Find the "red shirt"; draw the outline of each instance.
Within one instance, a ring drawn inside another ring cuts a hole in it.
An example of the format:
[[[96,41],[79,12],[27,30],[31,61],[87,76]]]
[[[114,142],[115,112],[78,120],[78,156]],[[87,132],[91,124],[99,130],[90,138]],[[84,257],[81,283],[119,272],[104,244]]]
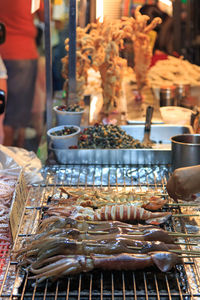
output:
[[[6,40],[4,44],[0,45],[0,53],[3,59],[16,60],[20,59],[24,60],[29,59],[36,59],[38,56],[36,44],[35,40],[37,32],[35,26],[33,22],[34,16],[31,12],[31,0],[0,0],[0,22],[4,23],[6,27]]]

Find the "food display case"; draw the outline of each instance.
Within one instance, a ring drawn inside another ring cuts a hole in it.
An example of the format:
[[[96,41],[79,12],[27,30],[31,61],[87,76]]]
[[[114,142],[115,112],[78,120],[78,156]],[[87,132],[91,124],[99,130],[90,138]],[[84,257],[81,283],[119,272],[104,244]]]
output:
[[[148,105],[154,105],[156,119],[152,122],[150,138],[155,142],[152,148],[124,149],[56,149],[48,140],[48,156],[47,163],[41,170],[43,181],[33,184],[26,191],[23,209],[19,219],[11,253],[5,260],[4,253],[8,248],[0,248],[0,266],[4,263],[3,271],[0,275],[0,299],[49,300],[53,299],[64,300],[84,300],[133,299],[137,300],[200,299],[200,229],[199,198],[188,202],[179,201],[175,202],[169,196],[166,189],[166,184],[172,172],[171,159],[171,136],[179,134],[194,133],[191,125],[161,124],[158,101],[147,89],[143,101],[135,104],[132,113],[128,108],[130,125],[119,125],[124,132],[141,143],[144,135],[144,113]],[[74,95],[76,87],[75,77],[75,43],[70,43],[72,59],[72,64],[69,72],[70,96]],[[52,127],[51,74],[47,78],[47,129]],[[46,6],[46,47],[49,48],[49,0],[45,0]],[[47,51],[47,61],[46,72],[50,71],[51,52]],[[75,1],[71,1],[71,15],[74,15]],[[127,108],[131,107],[130,97],[127,101]],[[135,119],[137,113],[141,112],[141,118]],[[75,34],[73,30],[71,39],[75,39]],[[24,194],[24,186],[19,189]],[[73,21],[70,26],[75,27]],[[133,87],[131,82],[129,89]]]

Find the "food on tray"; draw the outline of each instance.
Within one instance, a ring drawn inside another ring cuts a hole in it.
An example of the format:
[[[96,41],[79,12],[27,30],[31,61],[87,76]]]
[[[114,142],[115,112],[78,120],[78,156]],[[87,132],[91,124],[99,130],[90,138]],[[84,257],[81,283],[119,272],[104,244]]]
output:
[[[69,104],[71,105],[66,106],[68,105],[61,105],[57,107],[57,110],[61,111],[74,112],[81,112],[85,109],[84,108],[77,104]]]
[[[82,189],[80,188],[74,189],[62,187],[60,189],[62,193],[67,194],[69,198],[62,199],[62,195],[60,198],[59,203],[68,203],[79,205],[85,207],[90,207],[97,208],[101,207],[105,205],[113,205],[127,203],[133,204],[149,210],[157,210],[162,208],[168,201],[167,199],[164,199],[152,192],[148,193],[149,192],[141,193],[135,193],[132,191],[126,192],[128,191],[119,191],[111,189],[106,190],[94,189]],[[53,199],[53,195],[51,198]]]
[[[98,71],[96,71],[92,68],[90,68],[87,73],[88,77],[87,78],[87,84],[85,88],[84,94],[87,96],[88,95],[95,95],[102,94],[101,77],[100,72]]]
[[[112,205],[106,206],[108,205],[96,210],[94,216],[94,220],[110,220],[129,221],[133,221],[135,220],[142,221],[142,220],[149,224],[159,224],[163,223],[168,220],[171,216],[172,214],[169,212],[151,212],[146,210],[141,207],[139,207],[132,205],[116,205],[110,206]]]
[[[82,104],[83,102],[84,93],[85,87],[87,83],[87,73],[88,69],[91,67],[91,53],[93,52],[94,48],[92,40],[90,36],[87,32],[89,28],[90,27],[83,28],[77,27],[76,32],[76,95],[77,99],[76,99],[79,104]],[[65,80],[64,88],[68,98],[69,82],[69,76],[68,72],[69,62],[69,39],[66,39],[65,43],[66,47],[67,54],[62,60],[63,67],[62,68],[62,74]]]
[[[63,136],[70,135],[78,131],[77,130],[75,127],[71,126],[72,127],[65,127],[62,129],[51,132],[51,135],[56,136]]]
[[[152,22],[148,25],[147,24],[149,17],[145,15],[142,15],[139,10],[140,10],[141,6],[136,7],[135,15],[136,21],[134,25],[135,25],[135,38],[133,38],[134,54],[134,68],[136,75],[138,90],[141,90],[144,86],[148,85],[148,73],[151,62],[152,54],[152,49],[149,36],[148,33],[152,30],[159,24],[162,22],[160,18],[154,18]]]
[[[182,260],[177,254],[168,252],[153,252],[146,254],[129,254],[125,253],[114,255],[105,255],[91,254],[90,256],[78,255],[57,255],[46,259],[38,263],[37,262],[30,263],[29,269],[33,276],[28,277],[31,279],[37,279],[37,284],[49,278],[51,278],[55,280],[61,277],[65,276],[79,273],[92,271],[93,269],[116,270],[138,270],[156,266],[159,270],[163,272],[167,272],[171,270],[176,264],[182,263]]]
[[[34,250],[34,256],[38,256],[37,257],[38,262],[47,258],[53,255],[71,255],[69,254],[90,255],[91,253],[100,254],[109,254],[132,253],[139,253],[143,254],[155,251],[160,251],[181,250],[180,246],[175,244],[165,244],[164,242],[156,241],[144,241],[132,239],[128,237],[113,237],[108,235],[104,239],[100,238],[77,241],[77,240],[64,237],[51,236],[47,238],[43,239],[35,240],[19,251],[16,257],[20,256],[24,254],[28,257],[31,257]]]
[[[119,22],[115,22],[108,20],[101,23],[98,21],[94,24],[89,24],[85,29],[77,27],[77,50],[76,54],[77,62],[76,66],[77,94],[78,102],[82,101],[84,94],[84,90],[87,84],[88,70],[92,67],[96,71],[100,71],[102,80],[102,84],[104,99],[104,112],[108,113],[117,107],[121,93],[121,87],[123,71],[123,66],[126,65],[126,61],[119,56],[119,46],[123,41],[123,32],[119,30]],[[63,75],[66,80],[65,83],[65,90],[68,91],[68,53],[67,56],[62,59],[63,65]],[[66,41],[66,50],[69,51],[68,38]]]
[[[127,38],[133,41],[135,54],[135,70],[139,90],[147,83],[147,74],[151,59],[152,51],[150,44],[150,39],[148,33],[161,22],[161,18],[155,18],[148,26],[147,23],[150,17],[140,14],[140,6],[136,10],[135,18],[128,18],[124,17],[119,20],[110,20],[106,19],[102,22],[92,23],[83,28],[77,27],[77,39],[76,43],[77,49],[76,55],[77,61],[76,65],[77,95],[78,101],[82,100],[84,94],[84,90],[87,83],[88,70],[92,67],[95,71],[99,71],[101,76],[101,82],[103,94],[103,102],[104,102],[102,111],[106,114],[118,110],[119,112],[120,100],[123,94],[122,84],[124,71],[127,66],[127,61],[120,57],[120,51],[124,46],[124,39]],[[66,39],[66,45],[67,55],[62,59],[63,65],[63,77],[66,79],[65,84],[65,90],[68,91],[68,72],[69,58],[68,54],[69,48],[69,39]]]
[[[38,279],[38,283],[48,278],[55,279],[68,275],[83,272],[87,272],[97,268],[112,270],[133,270],[142,269],[152,266],[157,266],[161,271],[166,272],[170,270],[174,265],[183,262],[178,255],[180,251],[180,246],[174,243],[173,237],[170,237],[166,231],[150,226],[135,226],[119,222],[83,222],[55,217],[51,217],[48,219],[44,219],[35,234],[25,239],[22,248],[15,252],[15,257],[19,263],[19,266],[25,267],[29,272],[29,278]],[[115,230],[119,233],[109,233],[108,230]],[[164,236],[166,241],[160,241],[159,238],[163,239]],[[147,240],[141,239],[144,235]],[[153,240],[148,240],[148,237],[153,238]]]
[[[126,205],[107,205],[95,210],[90,207],[74,206],[49,206],[45,213],[46,215],[53,216],[70,217],[79,220],[92,220],[104,221],[108,220],[119,221],[144,221],[148,224],[152,224],[156,225],[161,224],[165,222],[173,215],[169,212],[154,212],[148,211],[140,207],[128,204]]]
[[[99,220],[103,221],[108,220],[131,221],[145,221],[149,224],[159,224],[165,222],[171,215],[171,213],[165,212],[159,212],[153,213],[149,211],[155,211],[161,209],[169,200],[164,199],[152,192],[134,194],[132,191],[127,192],[124,190],[116,191],[111,188],[107,190],[99,189],[82,189],[80,188],[76,189],[61,187],[60,199],[56,195],[56,203],[52,205],[44,212],[49,215],[71,217],[75,219],[92,220]],[[62,196],[63,193],[68,195],[68,198]],[[54,195],[49,199],[54,201]]]
[[[95,268],[100,268],[106,270],[130,270],[134,271],[135,270],[144,269],[152,266],[156,266],[160,271],[165,272],[169,271],[177,264],[182,263],[182,260],[177,254],[168,252],[153,252],[146,254],[127,254],[125,253],[117,255],[104,256],[92,255],[93,262]]]
[[[168,59],[158,61],[149,71],[148,76],[151,86],[160,88],[162,86],[170,86],[174,84],[189,84],[193,86],[199,86],[200,84],[200,66],[199,66],[192,64],[188,61],[183,59],[184,58],[177,58],[172,56],[168,56]]]
[[[129,135],[122,129],[118,126],[110,124],[108,125],[95,124],[97,125],[93,126],[84,129],[82,133],[79,138],[79,142],[78,146],[79,148],[92,149],[118,149],[139,148],[145,148],[143,144],[138,140],[135,139]]]
[[[129,224],[118,221],[86,221],[76,220],[69,218],[65,218],[58,216],[53,216],[42,220],[36,233],[32,239],[36,240],[50,236],[56,234],[57,237],[62,236],[67,238],[71,238],[79,240],[86,239],[99,239],[104,238],[108,235],[114,237],[125,237],[131,239],[147,241],[159,241],[171,244],[175,242],[175,238],[166,231],[158,227],[151,225],[137,225]]]

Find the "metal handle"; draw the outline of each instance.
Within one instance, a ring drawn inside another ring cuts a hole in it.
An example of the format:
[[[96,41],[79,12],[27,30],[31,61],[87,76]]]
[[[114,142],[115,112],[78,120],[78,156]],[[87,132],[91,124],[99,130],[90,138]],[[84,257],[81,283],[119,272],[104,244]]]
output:
[[[200,112],[198,108],[198,107],[195,106],[191,115],[190,122],[190,124],[193,128],[195,132],[199,129],[195,127],[197,127],[197,124],[199,124],[200,116]]]
[[[2,90],[0,90],[0,115],[4,113],[5,109],[5,92]]]
[[[153,112],[154,108],[152,106],[148,106],[146,110],[146,115],[145,128],[145,132],[149,132],[151,127],[151,122],[153,114]]]

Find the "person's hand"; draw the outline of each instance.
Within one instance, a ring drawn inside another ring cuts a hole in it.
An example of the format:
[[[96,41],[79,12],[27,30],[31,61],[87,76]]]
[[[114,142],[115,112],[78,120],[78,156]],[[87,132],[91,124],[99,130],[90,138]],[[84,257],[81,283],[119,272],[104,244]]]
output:
[[[173,173],[169,179],[166,187],[170,197],[174,199],[174,200],[181,199],[186,200],[190,200],[194,199],[193,194],[200,192],[200,165],[195,166],[183,168],[176,169]]]

